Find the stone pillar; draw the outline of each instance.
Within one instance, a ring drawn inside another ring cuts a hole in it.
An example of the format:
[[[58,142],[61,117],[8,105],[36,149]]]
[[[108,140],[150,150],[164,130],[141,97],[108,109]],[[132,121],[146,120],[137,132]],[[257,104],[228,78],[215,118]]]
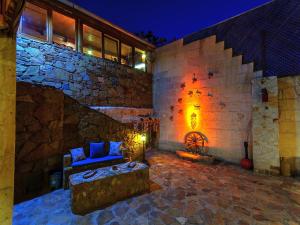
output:
[[[263,78],[258,78],[253,81],[253,114],[252,118],[253,120],[252,124],[253,142],[253,156],[254,168],[255,172],[266,174],[278,175],[280,172],[279,140],[279,126],[278,122],[279,118],[278,90],[277,77],[268,77]],[[262,89],[266,89],[268,94],[268,100],[265,102],[262,101]]]
[[[4,36],[0,36],[0,204],[0,225],[12,224],[13,201],[14,185],[14,171],[15,163],[14,165],[15,151],[15,119],[16,97],[16,39]]]

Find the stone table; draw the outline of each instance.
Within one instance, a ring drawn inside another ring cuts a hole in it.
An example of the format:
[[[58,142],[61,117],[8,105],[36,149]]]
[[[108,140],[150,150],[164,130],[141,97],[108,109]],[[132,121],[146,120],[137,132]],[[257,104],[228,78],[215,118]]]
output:
[[[123,200],[129,197],[144,193],[149,190],[149,167],[146,165],[138,162],[134,168],[129,168],[127,163],[115,165],[120,169],[116,171],[112,170],[112,167],[107,167],[96,169],[97,172],[94,176],[87,179],[82,177],[87,173],[83,172],[71,175],[69,179],[71,194],[71,206],[73,213],[82,215],[110,205],[118,201]]]

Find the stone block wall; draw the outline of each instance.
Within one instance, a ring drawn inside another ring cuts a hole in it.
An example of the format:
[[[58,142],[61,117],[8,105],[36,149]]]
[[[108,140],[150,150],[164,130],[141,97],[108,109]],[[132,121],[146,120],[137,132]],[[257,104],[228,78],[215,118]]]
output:
[[[253,114],[252,118],[253,124],[252,123],[253,143],[253,155],[254,167],[255,171],[259,173],[276,175],[280,174],[280,166],[279,143],[279,125],[278,90],[278,82],[277,77],[270,77],[266,78],[260,78],[253,80]],[[262,89],[266,89],[268,94],[267,102],[262,102]]]
[[[16,143],[15,201],[18,202],[41,194],[50,191],[49,186],[49,176],[52,171],[62,171],[62,162],[63,154],[68,153],[71,148],[80,147],[85,147],[86,153],[89,156],[89,142],[96,141],[124,141],[125,145],[131,149],[133,159],[141,159],[142,145],[139,138],[139,134],[128,124],[123,124],[115,120],[100,112],[93,110],[86,106],[84,106],[61,91],[51,87],[46,87],[23,82],[17,82],[17,109],[16,120],[17,124]]]
[[[55,44],[49,44],[22,37],[17,37],[17,80],[55,87],[57,89],[63,90],[66,94],[77,100],[82,104],[101,106],[119,106],[152,108],[152,75],[111,61],[94,57],[79,53],[69,49],[61,47]]]
[[[1,35],[0,38],[0,105],[0,204],[0,224],[6,225],[12,223],[14,183],[14,172],[15,150],[15,109],[16,87],[16,79],[15,75],[16,69],[16,63],[15,54],[16,44],[15,39]]]
[[[15,199],[18,201],[35,196],[38,193],[42,193],[48,191],[49,175],[52,170],[57,170],[61,167],[62,163],[63,129],[64,101],[64,93],[51,88],[38,88],[29,83],[17,82],[17,95],[16,138],[15,185]]]
[[[130,123],[140,119],[141,115],[142,117],[146,117],[152,115],[153,115],[153,109],[142,108],[138,108],[118,107],[91,107],[94,109],[105,114],[114,119],[123,123]]]
[[[253,71],[253,64],[242,64],[242,56],[233,57],[232,53],[232,49],[224,49],[224,42],[216,43],[216,37],[212,36],[205,39],[193,42],[187,45],[183,45],[183,40],[179,40],[156,50],[156,60],[154,66],[154,110],[158,113],[160,120],[160,134],[159,147],[168,150],[176,150],[182,148],[185,134],[191,131],[199,131],[207,136],[210,153],[220,158],[233,162],[238,163],[244,155],[243,144],[244,140],[250,142],[252,105],[251,80],[260,73],[255,74]],[[195,117],[191,118],[193,113]]]
[[[281,159],[281,166],[284,167],[289,170],[291,175],[300,175],[300,76],[295,76],[293,77],[286,77],[278,78],[278,87],[279,93],[278,97],[279,105],[279,151]],[[286,168],[287,164],[288,168]]]

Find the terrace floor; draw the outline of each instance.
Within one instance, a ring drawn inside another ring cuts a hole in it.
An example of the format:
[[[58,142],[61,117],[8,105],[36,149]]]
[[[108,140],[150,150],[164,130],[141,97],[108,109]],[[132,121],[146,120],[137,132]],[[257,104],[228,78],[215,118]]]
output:
[[[223,163],[215,165],[202,165],[178,159],[175,154],[158,151],[148,153],[148,159],[151,165],[150,174],[151,180],[157,184],[152,185],[152,192],[144,195],[119,202],[103,210],[99,210],[85,216],[77,216],[71,213],[70,204],[70,191],[59,190],[32,200],[15,205],[13,224],[18,225],[59,225],[78,224],[87,225],[91,224],[128,225],[175,225],[210,224],[217,225],[226,224],[230,225],[262,224],[275,225],[280,224],[289,225],[300,224],[300,181],[292,178],[274,177],[255,175],[251,172],[245,171],[236,166]]]

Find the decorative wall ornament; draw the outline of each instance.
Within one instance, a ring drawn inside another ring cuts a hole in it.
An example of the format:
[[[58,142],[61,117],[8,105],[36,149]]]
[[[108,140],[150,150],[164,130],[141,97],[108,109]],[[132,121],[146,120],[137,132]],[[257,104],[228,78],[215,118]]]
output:
[[[208,93],[207,96],[212,97],[213,97],[213,94],[212,93]]]
[[[192,82],[193,83],[197,82],[196,74],[194,72]]]
[[[189,91],[188,94],[191,98],[193,95],[193,91]]]
[[[196,113],[192,113],[191,116],[191,128],[194,129],[196,128],[197,124],[197,114]]]
[[[181,98],[179,98],[178,101],[178,103],[182,103],[183,99]]]
[[[183,110],[181,109],[179,110],[178,111],[179,114],[183,114]]]
[[[225,108],[226,106],[227,105],[223,102],[219,102],[219,106],[220,104],[221,108]]]
[[[186,85],[185,83],[181,83],[181,86],[180,84],[181,89],[183,89],[187,86]]]
[[[194,105],[194,109],[196,110],[200,110],[200,105]]]
[[[170,109],[173,113],[174,109],[174,106],[172,106],[174,105],[170,106]]]
[[[173,121],[174,117],[172,116],[169,117],[170,121]]]
[[[214,73],[212,72],[208,72],[208,78],[211,79],[214,75]]]
[[[196,92],[196,93],[198,96],[202,94],[202,92],[197,89]]]

